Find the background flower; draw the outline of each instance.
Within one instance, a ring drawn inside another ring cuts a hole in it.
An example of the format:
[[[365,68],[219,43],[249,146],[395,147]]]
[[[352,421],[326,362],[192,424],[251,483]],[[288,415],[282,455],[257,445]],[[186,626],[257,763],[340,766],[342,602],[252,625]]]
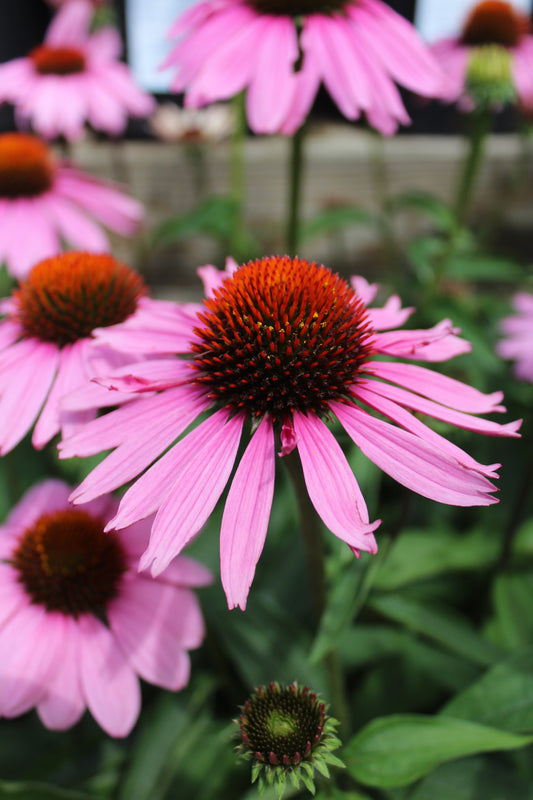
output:
[[[513,299],[513,306],[516,313],[501,320],[501,330],[505,337],[497,346],[497,352],[504,358],[515,360],[514,370],[517,377],[522,380],[533,382],[533,295],[525,293],[517,293]]]
[[[58,160],[47,145],[34,136],[20,133],[0,133],[0,259],[11,274],[18,278],[24,278],[37,261],[61,251],[63,241],[78,248],[96,251],[108,251],[109,242],[105,232],[93,220],[124,236],[131,236],[139,230],[144,214],[142,204],[120,192],[117,185],[87,175],[69,162]]]
[[[231,476],[245,422],[253,432],[229,488],[221,528],[221,575],[229,606],[244,606],[266,535],[274,490],[276,448],[285,456],[297,447],[309,496],[324,525],[355,551],[377,552],[373,533],[380,521],[370,523],[365,501],[337,438],[323,420],[336,417],[362,452],[397,481],[425,497],[458,506],[491,505],[497,465],[484,466],[421,422],[411,411],[489,435],[515,436],[519,423],[499,425],[475,415],[503,411],[500,392],[487,396],[468,386],[420,366],[377,360],[375,355],[426,361],[443,361],[471,349],[447,319],[428,330],[397,330],[412,313],[393,295],[382,308],[366,310],[378,289],[359,278],[351,286],[325,267],[296,258],[272,256],[236,268],[231,262],[225,274],[209,266],[202,271],[208,296],[203,306],[188,306],[175,333],[183,333],[185,360],[169,359],[129,366],[100,382],[112,389],[140,394],[137,402],[92,422],[61,446],[63,457],[84,456],[115,448],[72,494],[75,502],[87,501],[136,477],[160,455],[166,453],[127,490],[109,527],[121,527],[156,511],[150,543],[141,563],[158,574],[203,527]],[[174,441],[204,411],[209,411],[207,418],[170,448]],[[98,340],[111,345],[119,327],[102,330]],[[393,425],[368,413],[360,404],[388,418]],[[162,394],[142,399],[142,393],[158,389]],[[135,332],[131,332],[130,347],[135,347]]]
[[[343,115],[355,120],[364,112],[370,124],[386,135],[393,135],[399,123],[408,124],[409,120],[394,81],[420,94],[432,97],[439,96],[443,76],[413,27],[380,0],[252,0],[207,0],[193,5],[179,18],[168,34],[179,41],[163,66],[177,70],[171,87],[177,92],[186,92],[185,104],[195,107],[230,97],[247,88],[247,114],[250,127],[257,133],[294,133],[306,119],[322,81]]]
[[[16,115],[22,123],[30,122],[36,132],[46,138],[62,136],[68,140],[77,140],[82,136],[85,122],[89,122],[94,128],[115,136],[123,133],[129,116],[146,117],[154,107],[153,99],[135,85],[127,66],[118,60],[122,47],[119,34],[114,28],[106,27],[90,34],[89,27],[94,10],[93,5],[86,0],[70,0],[56,14],[49,27],[42,45],[35,48],[25,57],[12,60],[0,66],[0,101],[8,101],[15,105]]]
[[[109,535],[103,532],[103,524],[116,507],[116,500],[107,496],[78,510],[68,504],[69,487],[61,481],[46,480],[29,490],[11,512],[0,531],[0,569],[2,589],[0,608],[0,714],[13,718],[35,707],[43,723],[53,730],[64,730],[77,722],[87,706],[100,726],[111,736],[125,736],[135,724],[141,705],[139,678],[175,691],[188,683],[190,667],[188,651],[199,646],[205,633],[199,604],[191,588],[210,583],[210,573],[202,565],[187,558],[177,559],[158,581],[138,572],[138,559],[148,538],[149,525],[145,522],[121,533]]]

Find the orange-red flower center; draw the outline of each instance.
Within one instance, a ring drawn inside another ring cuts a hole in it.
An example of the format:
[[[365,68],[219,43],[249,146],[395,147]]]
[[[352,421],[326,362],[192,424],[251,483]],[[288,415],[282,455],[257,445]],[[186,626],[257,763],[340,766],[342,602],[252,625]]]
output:
[[[12,198],[37,196],[50,189],[53,182],[54,167],[51,151],[44,142],[29,134],[15,133],[0,134],[0,197]]]
[[[90,336],[95,328],[110,326],[122,322],[135,312],[139,300],[146,292],[142,278],[129,267],[107,254],[97,254],[82,252],[66,252],[39,262],[31,271],[28,277],[13,294],[16,306],[15,316],[23,327],[25,335],[62,346]]]
[[[194,365],[198,372],[197,382],[207,389],[210,397],[235,412],[242,410],[257,417],[269,412],[275,421],[282,419],[293,410],[326,414],[330,400],[349,396],[351,387],[372,350],[372,333],[364,305],[347,282],[325,267],[297,258],[271,256],[243,265],[216,290],[212,298],[205,300],[205,311],[199,315],[200,325],[195,330],[201,341],[193,345]]]
[[[326,14],[342,10],[349,0],[248,0],[249,4],[258,12],[262,14],[269,14],[287,16],[304,16],[308,14],[315,14],[319,13]]]
[[[40,45],[32,50],[29,54],[29,57],[33,63],[35,71],[43,75],[67,75],[80,73],[84,71],[86,62],[84,53],[79,49],[72,47],[54,47],[47,45]]]
[[[500,0],[487,0],[475,6],[469,15],[464,26],[461,40],[462,44],[476,46],[490,44],[500,45],[506,47],[513,47],[517,45],[522,37],[531,31],[531,21],[529,16],[513,7],[511,3]]]
[[[25,531],[10,561],[18,573],[18,579],[32,603],[42,605],[49,611],[56,611],[75,617],[88,612],[104,620],[107,605],[117,594],[121,579],[127,567],[126,554],[117,535],[104,533],[102,520],[80,509],[67,508],[58,511],[42,514],[34,524]]]

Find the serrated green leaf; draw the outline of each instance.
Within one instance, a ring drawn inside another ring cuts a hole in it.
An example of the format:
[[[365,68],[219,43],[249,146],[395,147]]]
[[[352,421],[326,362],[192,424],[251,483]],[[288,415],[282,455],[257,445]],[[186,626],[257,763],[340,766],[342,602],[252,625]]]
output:
[[[345,748],[343,754],[349,773],[358,781],[377,788],[390,788],[406,786],[430,772],[441,764],[455,759],[484,752],[521,748],[533,742],[533,736],[522,736],[475,723],[441,715],[434,717],[419,715],[394,715],[374,720],[355,736]]]

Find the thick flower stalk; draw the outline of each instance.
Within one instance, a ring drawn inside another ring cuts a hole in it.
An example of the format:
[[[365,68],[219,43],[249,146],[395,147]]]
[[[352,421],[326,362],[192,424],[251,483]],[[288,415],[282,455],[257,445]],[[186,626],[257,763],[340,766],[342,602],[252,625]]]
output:
[[[68,503],[69,487],[59,480],[45,480],[29,490],[11,512],[0,531],[0,715],[12,718],[35,708],[45,727],[60,731],[75,725],[87,707],[100,726],[111,736],[125,736],[130,732],[139,714],[141,702],[139,678],[173,691],[186,686],[190,671],[189,650],[199,647],[205,634],[199,603],[192,589],[210,583],[210,571],[188,557],[176,559],[158,580],[138,572],[138,562],[149,536],[149,521],[140,523],[121,533],[105,534],[103,524],[116,507],[116,500],[106,496],[78,510]]]
[[[39,262],[9,298],[0,301],[0,311],[5,315],[0,324],[0,454],[4,455],[24,437],[35,423],[32,438],[33,447],[41,448],[61,430],[66,435],[75,431],[95,416],[98,408],[131,400],[132,394],[115,395],[93,383],[86,397],[86,405],[82,412],[63,411],[58,404],[63,395],[88,384],[89,380],[132,361],[132,355],[122,353],[120,346],[97,345],[92,337],[95,329],[125,321],[134,329],[151,326],[155,331],[173,317],[179,319],[172,304],[147,298],[143,280],[134,270],[107,254],[68,252]],[[146,342],[133,358],[138,360],[146,350],[151,351],[151,342]]]
[[[274,490],[276,450],[282,457],[297,448],[310,500],[327,528],[357,552],[377,550],[374,532],[380,521],[370,522],[366,505],[354,475],[328,421],[338,420],[358,447],[385,472],[415,492],[438,501],[461,506],[492,504],[497,465],[484,466],[414,416],[421,413],[463,428],[494,436],[516,436],[519,423],[496,424],[477,415],[503,411],[500,392],[488,395],[427,368],[397,360],[444,361],[471,348],[447,319],[428,330],[400,330],[413,309],[402,309],[398,296],[392,296],[382,308],[368,308],[378,289],[355,277],[351,285],[323,266],[297,258],[271,256],[240,266],[230,262],[225,273],[208,266],[201,271],[208,295],[203,305],[183,305],[180,321],[170,322],[167,340],[151,338],[161,358],[125,368],[98,382],[121,392],[133,392],[135,402],[98,419],[61,445],[62,457],[87,456],[115,447],[72,495],[75,502],[86,502],[143,474],[129,488],[108,528],[121,528],[156,511],[150,543],[141,563],[157,574],[199,533],[229,481],[220,537],[221,575],[229,606],[244,607],[267,531]],[[128,322],[96,332],[99,341],[110,346],[119,341],[134,353],[151,332],[138,333]],[[67,409],[82,409],[85,401],[83,389],[64,404]],[[230,483],[243,431],[248,442]],[[207,415],[195,428],[187,430],[203,413]]]
[[[513,305],[515,313],[503,319],[500,324],[504,338],[497,344],[497,352],[501,357],[515,361],[514,370],[517,378],[533,383],[533,295],[523,292],[515,295],[513,299]]]
[[[118,60],[123,46],[118,32],[113,27],[104,27],[91,34],[89,28],[94,12],[94,4],[89,0],[71,0],[63,4],[52,20],[43,43],[29,52],[27,56],[15,59],[0,65],[0,101],[14,104],[17,118],[24,124],[30,123],[36,132],[48,140],[60,136],[70,141],[79,139],[83,134],[86,121],[96,129],[117,137],[124,131],[129,117],[145,117],[154,109],[154,99],[136,86],[127,66]]]
[[[517,99],[525,107],[533,102],[533,39],[530,16],[503,0],[485,0],[472,7],[458,36],[441,40],[432,46],[432,52],[447,75],[447,86],[442,99],[448,102],[459,101],[459,107],[469,111],[473,106],[500,108],[504,103]]]
[[[69,162],[59,160],[46,144],[34,136],[20,133],[5,133],[0,135],[0,258],[11,275],[24,279],[37,261],[56,254],[62,249],[63,243],[82,249],[105,252],[109,250],[109,241],[102,225],[124,236],[131,236],[139,231],[144,215],[144,209],[140,203],[124,194],[116,184],[98,179],[81,171]]]
[[[179,40],[163,66],[177,70],[171,87],[177,92],[185,92],[186,105],[197,107],[231,97],[245,89],[248,122],[254,132],[269,134],[279,132],[292,135],[307,117],[322,82],[343,115],[354,121],[364,112],[370,125],[387,135],[394,134],[399,124],[408,124],[409,120],[395,82],[423,96],[438,97],[442,89],[443,75],[411,24],[380,0],[205,0],[195,4],[181,15],[169,32],[169,37]]]
[[[326,705],[307,687],[301,688],[295,683],[285,687],[273,682],[266,687],[258,687],[241,708],[241,713],[238,721],[241,741],[236,750],[243,758],[252,762],[252,783],[257,780],[260,795],[269,784],[274,786],[279,800],[288,782],[298,790],[301,782],[314,795],[315,789],[313,778],[315,769],[326,778],[330,777],[328,766],[344,767],[343,762],[332,753],[342,744],[336,735],[337,721],[328,715]]]

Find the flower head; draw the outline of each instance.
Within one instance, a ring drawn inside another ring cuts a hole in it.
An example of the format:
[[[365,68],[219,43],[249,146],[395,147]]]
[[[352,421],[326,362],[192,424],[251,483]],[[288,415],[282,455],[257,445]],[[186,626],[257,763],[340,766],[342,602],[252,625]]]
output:
[[[497,353],[504,358],[515,360],[515,374],[519,379],[533,383],[533,295],[522,292],[515,295],[513,299],[514,314],[505,318],[501,322],[501,330],[505,337],[497,346]]]
[[[443,98],[449,102],[458,101],[461,108],[469,109],[473,106],[488,106],[496,109],[516,98],[522,103],[531,103],[533,99],[533,40],[530,17],[505,0],[484,0],[473,7],[465,20],[462,30],[457,37],[440,40],[431,49],[448,76],[448,86]]]
[[[68,140],[77,140],[83,135],[85,121],[95,128],[115,136],[124,131],[129,116],[146,117],[154,107],[154,100],[136,86],[126,65],[119,61],[121,42],[118,33],[111,27],[101,28],[90,35],[89,27],[94,11],[93,3],[88,0],[70,0],[61,7],[50,24],[43,43],[29,52],[27,56],[10,61],[0,66],[0,101],[10,101],[15,107],[17,116],[22,122],[31,124],[36,132],[46,138],[62,136]]]
[[[349,284],[325,267],[297,258],[271,256],[240,266],[230,261],[225,273],[208,266],[201,270],[208,296],[203,305],[184,305],[175,332],[173,358],[127,366],[99,382],[114,390],[132,392],[138,400],[87,425],[82,431],[60,445],[63,457],[84,456],[116,447],[73,493],[74,502],[85,502],[136,477],[162,455],[126,492],[109,527],[121,527],[157,511],[149,546],[141,562],[156,574],[200,531],[230,479],[243,430],[252,433],[233,478],[226,501],[221,530],[221,576],[230,607],[244,606],[266,535],[274,489],[276,449],[283,457],[297,447],[309,496],[324,524],[355,551],[377,552],[374,532],[380,521],[371,522],[356,479],[328,423],[336,417],[359,448],[384,471],[419,494],[446,503],[465,506],[493,504],[495,465],[484,466],[428,427],[412,411],[488,435],[515,435],[520,423],[499,425],[476,415],[502,410],[500,392],[487,396],[466,385],[420,366],[383,360],[381,356],[426,361],[443,361],[471,349],[447,319],[428,330],[397,330],[411,314],[395,295],[381,308],[368,308],[378,289],[358,277]],[[98,341],[111,345],[124,332],[121,325],[97,332]],[[187,433],[188,426],[205,411],[208,417]],[[134,330],[128,340],[132,353],[137,346]],[[158,390],[160,394],[148,397],[144,393]],[[373,416],[374,410],[390,421]]]
[[[299,788],[301,782],[314,794],[313,774],[315,767],[324,777],[329,777],[328,764],[343,767],[343,762],[331,753],[342,743],[336,736],[337,721],[327,715],[325,704],[307,687],[301,688],[295,683],[285,687],[273,682],[267,687],[258,687],[241,708],[241,714],[238,721],[241,737],[237,750],[242,757],[252,761],[252,781],[259,779],[259,793],[268,785],[274,785],[281,799],[288,777],[295,788]]]
[[[175,103],[169,102],[160,104],[151,116],[149,121],[152,132],[164,142],[189,144],[193,145],[223,140],[230,135],[234,127],[233,113],[230,104],[216,104],[202,109],[180,108]]]
[[[186,11],[176,22],[168,34],[179,41],[163,66],[177,70],[172,86],[175,91],[186,92],[186,105],[197,107],[230,97],[247,88],[247,114],[250,127],[257,133],[294,133],[305,121],[322,81],[343,115],[354,121],[364,112],[369,123],[386,135],[394,133],[399,123],[406,124],[409,120],[394,81],[420,94],[432,97],[439,96],[443,77],[412,25],[379,0],[205,0]]]
[[[92,219],[125,236],[131,236],[139,229],[143,216],[143,208],[139,203],[121,192],[112,183],[93,178],[69,164],[57,160],[49,147],[35,136],[21,133],[0,133],[0,221],[2,229],[0,240],[0,259],[15,277],[24,278],[37,261],[60,252],[62,239],[75,247],[107,252],[109,244],[106,234]]]
[[[65,433],[72,432],[94,415],[99,407],[131,400],[131,394],[111,396],[109,392],[96,384],[90,384],[89,400],[85,394],[83,411],[75,410],[63,411],[60,407],[61,397],[87,384],[89,380],[141,356],[150,346],[146,342],[135,356],[122,354],[118,341],[113,347],[96,345],[93,336],[94,330],[121,322],[130,324],[138,333],[150,324],[154,330],[164,325],[168,303],[148,299],[143,281],[132,269],[109,255],[83,252],[67,252],[39,262],[0,307],[6,317],[0,323],[0,452],[4,454],[14,447],[36,422],[32,442],[36,448],[43,447],[60,429]]]
[[[175,560],[160,580],[138,573],[138,560],[149,536],[149,525],[141,522],[123,533],[104,534],[103,525],[116,506],[116,500],[105,496],[81,509],[72,507],[68,502],[69,487],[61,481],[47,480],[29,489],[0,529],[0,571],[2,579],[2,602],[0,608],[0,715],[13,718],[35,707],[44,725],[55,730],[63,730],[78,722],[86,706],[103,729],[112,736],[125,736],[135,724],[140,708],[139,677],[166,689],[179,690],[188,683],[190,664],[187,651],[200,646],[205,631],[197,599],[191,589],[211,582],[208,570],[188,557]]]

